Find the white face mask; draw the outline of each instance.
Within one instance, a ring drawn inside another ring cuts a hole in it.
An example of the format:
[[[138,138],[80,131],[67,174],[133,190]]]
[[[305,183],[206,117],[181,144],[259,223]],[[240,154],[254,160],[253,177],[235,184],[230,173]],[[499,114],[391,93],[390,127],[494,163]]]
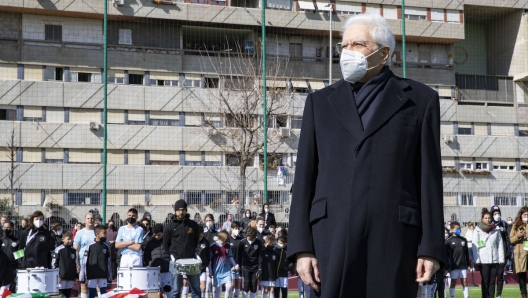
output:
[[[496,221],[497,222],[501,220],[501,216],[498,214],[493,216],[495,222]]]
[[[232,233],[234,236],[238,236],[239,234],[239,230],[238,229],[234,229],[233,228]]]
[[[528,222],[528,217],[523,217],[522,220],[524,222]]]
[[[206,222],[206,226],[209,228],[211,228],[213,226],[213,222]]]
[[[264,228],[257,228],[258,232],[261,233],[263,232]]]
[[[445,234],[445,239],[447,239],[449,235],[447,234]]]
[[[510,226],[512,223],[511,219],[510,221],[507,221],[507,222]]]
[[[59,230],[57,230],[56,233],[57,235],[61,236],[63,232],[63,230],[61,229]]]
[[[269,208],[266,208],[264,209],[265,213],[269,213]]]
[[[35,220],[33,223],[33,224],[37,229],[41,227],[43,224],[43,220]]]
[[[246,215],[247,219],[248,218],[252,215],[248,213]]]
[[[355,83],[364,77],[367,71],[376,67],[381,64],[379,63],[375,66],[368,68],[368,61],[366,59],[383,48],[381,47],[367,56],[359,52],[343,49],[340,58],[340,65],[344,80],[351,83]]]

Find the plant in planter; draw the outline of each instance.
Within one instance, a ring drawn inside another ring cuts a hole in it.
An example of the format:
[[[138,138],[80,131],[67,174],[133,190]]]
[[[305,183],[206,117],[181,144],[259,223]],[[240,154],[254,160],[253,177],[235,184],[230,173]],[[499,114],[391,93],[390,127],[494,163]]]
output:
[[[486,170],[474,170],[464,169],[460,171],[460,172],[465,175],[487,175],[491,173],[490,171]]]
[[[442,171],[443,174],[455,174],[459,172],[456,168],[443,168]]]

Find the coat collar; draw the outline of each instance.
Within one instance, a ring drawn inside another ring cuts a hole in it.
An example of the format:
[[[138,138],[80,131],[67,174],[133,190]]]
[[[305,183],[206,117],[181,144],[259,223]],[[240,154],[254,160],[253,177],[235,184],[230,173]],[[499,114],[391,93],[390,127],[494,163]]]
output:
[[[370,121],[364,131],[356,105],[354,101],[350,84],[342,79],[330,87],[335,90],[327,98],[339,119],[356,140],[359,143],[376,131],[390,119],[409,99],[405,92],[410,86],[402,79],[392,75],[387,84],[379,100],[381,100]]]

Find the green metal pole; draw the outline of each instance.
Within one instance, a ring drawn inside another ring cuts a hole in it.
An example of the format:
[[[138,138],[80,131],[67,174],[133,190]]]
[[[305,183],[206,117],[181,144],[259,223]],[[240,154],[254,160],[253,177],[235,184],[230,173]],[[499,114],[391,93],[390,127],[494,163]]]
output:
[[[268,204],[267,187],[267,168],[268,164],[267,155],[267,97],[266,78],[267,74],[266,67],[266,37],[265,18],[265,14],[266,0],[261,0],[261,10],[262,18],[261,22],[262,40],[262,67],[263,89],[263,125],[264,135],[263,158],[264,184],[263,189],[264,187],[263,194],[264,204]]]
[[[102,196],[102,215],[103,223],[106,223],[106,216],[107,194],[107,130],[108,132],[107,125],[107,26],[108,0],[104,0],[104,43],[103,50],[104,54],[103,61],[103,106],[103,125],[104,129],[103,146],[103,181],[102,189],[103,187]]]
[[[401,16],[402,22],[401,20],[402,34],[402,66],[403,70],[402,75],[403,73],[403,78],[406,78],[406,42],[405,23],[405,0],[402,0],[401,11]]]

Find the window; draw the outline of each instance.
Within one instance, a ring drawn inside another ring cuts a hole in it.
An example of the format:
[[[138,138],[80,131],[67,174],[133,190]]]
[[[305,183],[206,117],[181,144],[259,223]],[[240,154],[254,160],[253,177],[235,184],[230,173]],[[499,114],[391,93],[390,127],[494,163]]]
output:
[[[419,15],[405,14],[405,19],[412,20],[426,20],[426,16],[424,15]]]
[[[58,41],[62,41],[62,26],[60,25],[45,25],[45,40]]]
[[[143,85],[143,81],[144,75],[136,74],[129,74],[129,84],[132,85]]]
[[[315,9],[314,3],[311,1],[298,1],[299,9],[299,11],[308,11],[306,12],[314,11]]]
[[[268,128],[272,128],[287,127],[287,118],[289,118],[285,115],[273,115],[268,118]]]
[[[268,154],[267,162],[268,164],[268,169],[275,169],[278,167],[283,165],[282,161],[283,157],[283,154],[280,154],[277,153],[273,154]],[[264,166],[263,165],[264,159],[263,161],[263,156],[261,153],[260,158],[260,165]]]
[[[298,43],[290,43],[290,57],[292,57],[291,59],[295,61],[301,61],[302,59],[303,54],[302,53],[302,44]]]
[[[226,158],[225,156],[227,166],[240,166],[240,154],[236,154],[230,153],[232,154],[226,154]],[[254,158],[249,158],[247,161],[247,167],[253,167],[254,165]]]
[[[458,134],[461,135],[472,135],[471,128],[469,127],[459,127],[458,130]]]
[[[515,160],[511,159],[507,159],[495,158],[492,160],[493,170],[514,171],[515,169]]]
[[[461,89],[475,89],[482,90],[499,91],[499,77],[495,76],[476,75],[462,74],[455,74],[455,84]]]
[[[43,112],[42,107],[38,106],[24,106],[23,115],[23,120],[26,121],[38,122],[42,122],[43,118]]]
[[[156,151],[152,150],[151,152],[150,150],[150,164],[153,165],[179,165],[179,152],[177,151]]]
[[[119,29],[119,44],[132,45],[132,30],[128,29]]]
[[[444,22],[444,10],[442,9],[431,9],[431,21],[434,22]]]
[[[302,117],[297,116],[293,116],[291,119],[291,128],[294,129],[301,129],[302,125]]]
[[[4,107],[0,107],[0,120],[12,120],[12,121],[16,120],[16,107],[12,106],[2,106]]]
[[[204,113],[204,121],[206,125],[207,126],[211,126],[219,128],[222,127],[222,119],[221,115],[218,115],[206,113],[205,115]]]
[[[476,165],[476,170],[488,170],[488,163],[486,162],[477,162]]]
[[[512,171],[515,170],[515,166],[511,165],[511,166],[504,165],[498,166],[495,165],[493,166],[494,170],[508,170]]]
[[[473,200],[473,195],[470,193],[463,193],[461,194],[460,195],[460,205],[463,206],[472,206],[474,205]]]
[[[67,205],[100,205],[101,203],[101,193],[99,192],[90,193],[86,192],[69,192],[68,195]]]
[[[205,152],[205,166],[221,166],[222,164],[222,154],[218,152]]]
[[[46,148],[45,151],[45,163],[63,163],[64,161],[64,149],[60,148]]]
[[[507,196],[495,196],[494,199],[494,205],[511,206],[516,206],[517,204],[517,197]]]
[[[254,128],[258,126],[259,122],[258,117],[257,115],[243,115],[241,114],[237,115],[227,114],[225,117],[225,126],[228,127],[250,128]]]
[[[47,81],[63,81],[64,68],[54,67],[47,66],[45,69],[44,76],[44,80]]]
[[[185,153],[185,165],[190,166],[201,166],[202,164],[202,156],[201,152],[197,151],[193,152],[194,151],[190,151]]]
[[[219,84],[219,78],[207,78],[206,76],[205,81],[205,87],[208,88],[218,88]]]
[[[199,191],[187,191],[186,194],[186,202],[190,205],[202,204],[201,203],[201,192]]]
[[[519,130],[519,137],[528,137],[528,130]]]
[[[460,162],[459,165],[459,169],[461,170],[465,169],[468,170],[472,170],[473,168],[473,164],[468,162]]]

